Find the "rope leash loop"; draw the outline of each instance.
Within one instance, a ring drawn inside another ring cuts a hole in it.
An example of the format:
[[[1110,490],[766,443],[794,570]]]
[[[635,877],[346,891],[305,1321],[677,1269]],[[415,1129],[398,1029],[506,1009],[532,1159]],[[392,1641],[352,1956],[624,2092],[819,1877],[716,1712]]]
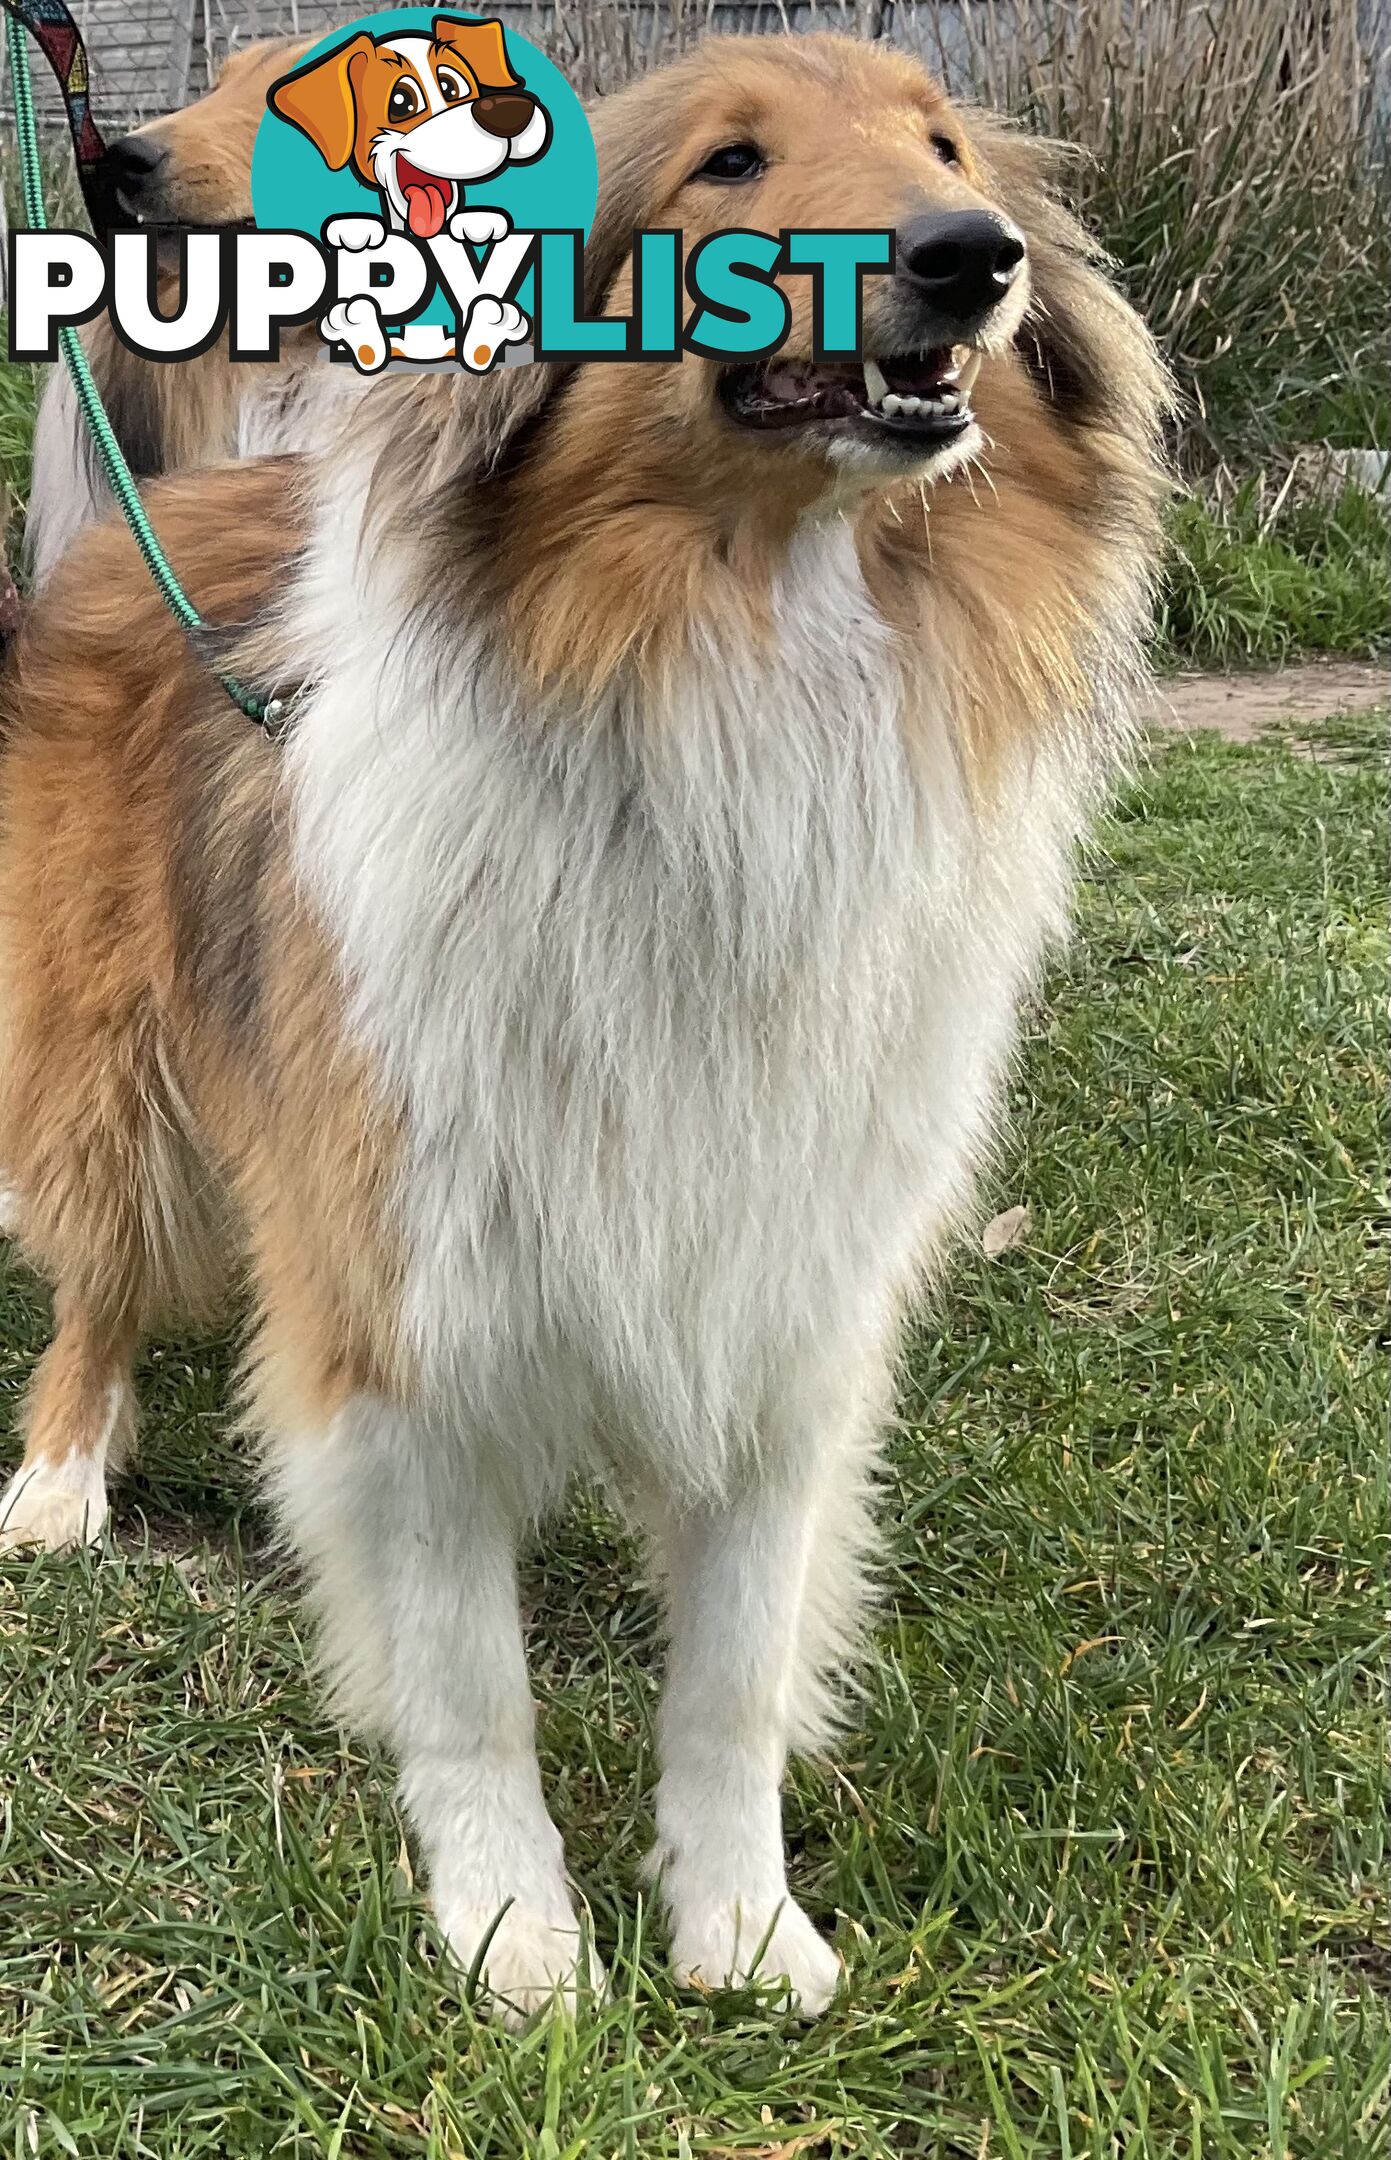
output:
[[[0,0],[6,14],[6,34],[24,208],[30,230],[48,231],[26,30],[33,30],[57,78],[69,118],[85,200],[91,209],[91,171],[104,148],[88,109],[86,57],[75,24],[61,0]],[[58,330],[60,347],[82,414],[94,441],[105,478],[159,593],[182,628],[196,638],[208,628],[165,556],[104,407],[76,328],[66,324]],[[258,724],[274,726],[283,714],[283,700],[265,698],[225,671],[209,668],[244,715]],[[54,30],[62,33],[59,49],[67,58],[66,74],[55,55]]]

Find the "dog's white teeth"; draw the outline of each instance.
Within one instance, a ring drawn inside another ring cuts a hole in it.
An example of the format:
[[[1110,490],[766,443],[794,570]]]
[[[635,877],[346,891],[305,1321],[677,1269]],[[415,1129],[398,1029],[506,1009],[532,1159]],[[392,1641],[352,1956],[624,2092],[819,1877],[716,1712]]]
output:
[[[979,350],[972,350],[962,364],[958,372],[958,386],[962,398],[967,397],[975,382],[981,368],[983,356]]]
[[[871,359],[863,362],[868,401],[873,410],[886,417],[945,417],[957,412],[965,401],[955,382],[945,384],[938,390],[922,395],[889,391],[883,371]]]
[[[883,403],[888,393],[888,387],[885,375],[873,359],[865,357],[862,364],[868,403],[879,405]]]

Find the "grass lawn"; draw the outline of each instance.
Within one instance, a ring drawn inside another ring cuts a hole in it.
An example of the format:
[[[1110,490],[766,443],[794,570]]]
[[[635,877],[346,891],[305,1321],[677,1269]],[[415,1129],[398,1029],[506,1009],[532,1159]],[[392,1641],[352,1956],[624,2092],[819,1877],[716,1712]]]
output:
[[[1321,757],[1202,741],[1162,750],[1109,829],[1082,898],[1083,935],[1038,1012],[1016,1088],[1017,1132],[991,1198],[1032,1210],[1027,1241],[993,1259],[968,1253],[909,1349],[885,1502],[892,1529],[887,1596],[863,1721],[829,1767],[800,1767],[787,1803],[796,1881],[848,1960],[845,1994],[820,2026],[794,2028],[753,2000],[676,1997],[637,1889],[650,1823],[653,1606],[595,1511],[577,1515],[532,1591],[536,1681],[552,1800],[615,1981],[612,2000],[579,2023],[508,2037],[478,2021],[440,1955],[393,1809],[388,1766],[325,1724],[304,1677],[297,1605],[223,1421],[223,1352],[166,1347],[148,1365],[149,1446],[104,1558],[7,1564],[0,1578],[0,2151],[221,2160],[276,2154],[469,2156],[956,2155],[982,2160],[1356,2160],[1390,2151],[1391,1967],[1380,1790],[1386,1739],[1380,1636],[1385,1585],[1384,1388],[1372,1341],[1383,1314],[1372,1249],[1382,1079],[1374,1006],[1385,974],[1385,776],[1378,721],[1321,732]],[[17,1272],[5,1284],[0,1385],[16,1398],[43,1328],[39,1297]]]
[[[1391,632],[1391,532],[1386,503],[1350,486],[1333,501],[1307,498],[1288,503],[1272,521],[1253,483],[1219,506],[1197,493],[1172,504],[1168,524],[1170,544],[1159,597],[1155,659],[1160,667],[1233,669],[1281,665],[1302,655],[1384,655]]]

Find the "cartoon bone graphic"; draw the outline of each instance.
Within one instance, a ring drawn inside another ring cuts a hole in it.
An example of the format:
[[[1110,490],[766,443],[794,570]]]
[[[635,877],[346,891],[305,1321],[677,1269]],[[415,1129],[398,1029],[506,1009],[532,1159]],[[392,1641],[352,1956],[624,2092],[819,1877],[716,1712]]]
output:
[[[482,291],[468,303],[457,341],[440,327],[410,324],[398,335],[389,330],[376,300],[367,292],[340,299],[322,318],[321,333],[328,342],[344,344],[359,372],[375,373],[391,359],[408,359],[418,363],[456,358],[473,372],[487,373],[506,346],[525,343],[531,333],[528,318],[513,302]],[[501,211],[481,210],[454,212],[448,224],[449,239],[483,248],[508,236],[511,223]],[[387,236],[380,220],[358,215],[330,221],[324,229],[327,244],[350,253],[381,248]]]

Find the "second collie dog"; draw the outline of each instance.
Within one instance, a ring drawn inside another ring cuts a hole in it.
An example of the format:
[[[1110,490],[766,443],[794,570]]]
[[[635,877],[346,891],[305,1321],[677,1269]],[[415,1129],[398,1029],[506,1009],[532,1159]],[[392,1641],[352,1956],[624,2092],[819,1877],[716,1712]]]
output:
[[[231,362],[224,337],[195,359],[174,366],[147,359],[125,346],[104,316],[82,332],[89,363],[126,459],[140,481],[238,456],[304,447],[314,431],[309,406],[330,380],[321,343],[311,330],[287,336],[282,362],[260,365]],[[270,85],[308,49],[302,40],[259,40],[230,56],[212,90],[194,104],[153,121],[109,145],[97,173],[112,223],[228,228],[251,221],[251,156]],[[77,532],[113,507],[65,366],[52,366],[37,416],[24,546],[31,583],[41,586]],[[161,290],[160,306],[171,309],[178,295],[172,269]]]
[[[658,1729],[657,1866],[679,1976],[716,1986],[763,1974],[811,2014],[832,1997],[839,1961],[788,1890],[779,1814],[785,1755],[826,1735],[866,1580],[874,1455],[905,1301],[944,1247],[994,1120],[1021,1001],[1067,911],[1073,847],[1129,736],[1156,545],[1161,374],[1150,341],[1050,192],[1039,146],[953,107],[918,65],[881,47],[813,36],[712,41],[599,109],[600,207],[586,257],[591,305],[628,312],[634,229],[895,227],[897,268],[867,286],[864,367],[814,358],[808,278],[789,275],[790,339],[768,364],[533,365],[478,382],[434,376],[377,387],[356,434],[316,461],[233,466],[151,497],[166,549],[209,619],[254,626],[226,649],[238,674],[298,693],[288,732],[269,742],[197,663],[119,530],[87,534],[31,615],[8,686],[0,787],[1,1151],[23,1190],[25,1248],[55,1285],[57,1329],[30,1394],[6,1534],[56,1547],[101,1528],[107,1475],[133,1442],[132,1353],[156,1317],[207,1301],[227,1242],[244,1257],[258,1313],[246,1377],[278,1514],[305,1562],[339,1706],[392,1744],[444,1937],[511,2017],[576,1991],[587,1951],[535,1756],[514,1555],[577,1470],[599,1475],[651,1538],[667,1587],[671,1647]]]

